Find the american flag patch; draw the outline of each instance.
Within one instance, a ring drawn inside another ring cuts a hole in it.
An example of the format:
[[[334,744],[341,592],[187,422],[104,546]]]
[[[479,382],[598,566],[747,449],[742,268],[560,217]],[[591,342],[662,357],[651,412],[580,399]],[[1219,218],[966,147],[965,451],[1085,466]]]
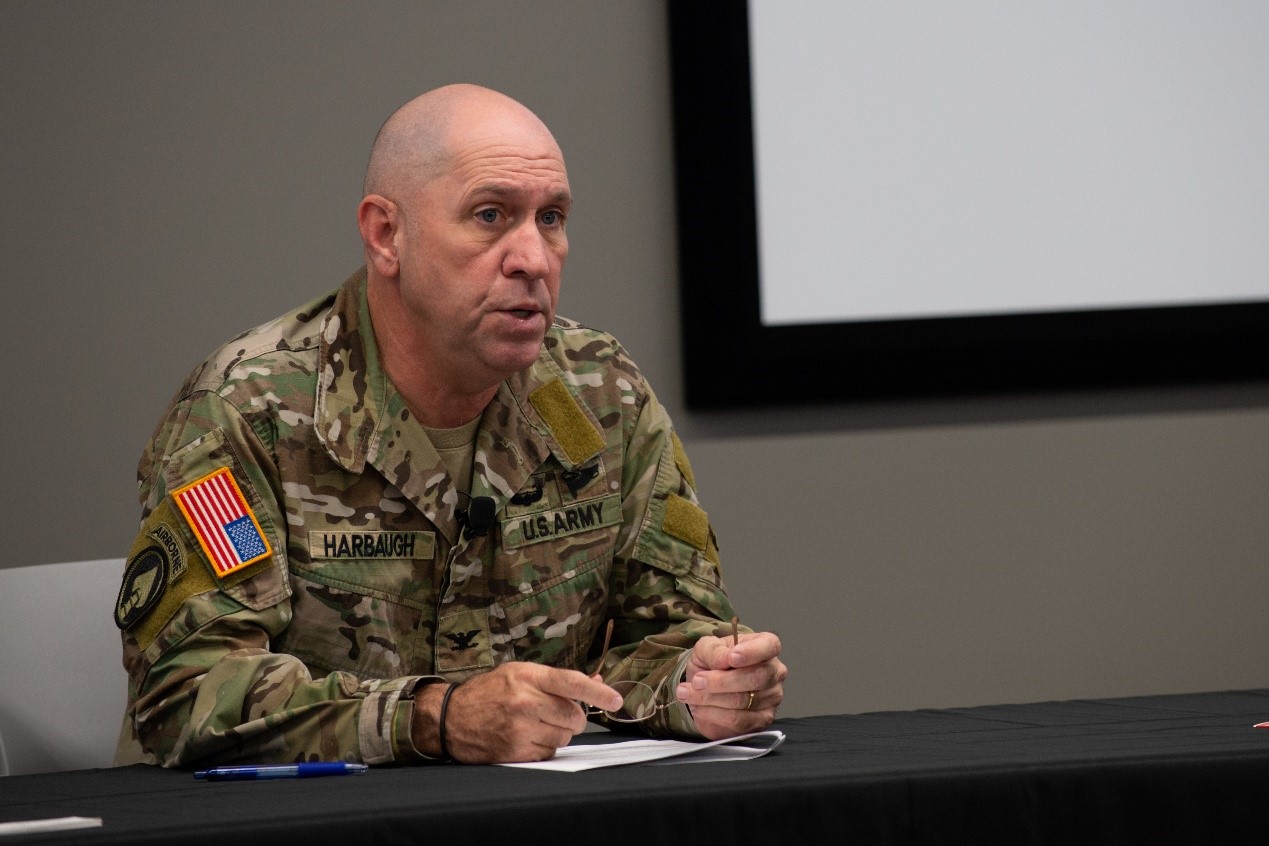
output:
[[[218,577],[222,578],[270,555],[272,551],[256,519],[229,468],[221,468],[172,493],[173,498],[189,523]]]

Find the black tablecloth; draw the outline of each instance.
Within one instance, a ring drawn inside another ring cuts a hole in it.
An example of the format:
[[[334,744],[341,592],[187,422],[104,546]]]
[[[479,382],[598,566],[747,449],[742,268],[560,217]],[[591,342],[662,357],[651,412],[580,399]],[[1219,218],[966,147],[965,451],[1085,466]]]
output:
[[[662,844],[800,843],[819,837],[848,843],[1269,843],[1269,730],[1251,728],[1269,717],[1269,690],[786,719],[775,724],[788,735],[782,748],[749,762],[624,767],[571,774],[450,765],[374,769],[364,776],[226,783],[195,782],[191,774],[143,766],[0,778],[0,821],[77,815],[103,817],[103,829],[6,838],[2,844],[39,842],[229,844],[342,843],[543,843]]]

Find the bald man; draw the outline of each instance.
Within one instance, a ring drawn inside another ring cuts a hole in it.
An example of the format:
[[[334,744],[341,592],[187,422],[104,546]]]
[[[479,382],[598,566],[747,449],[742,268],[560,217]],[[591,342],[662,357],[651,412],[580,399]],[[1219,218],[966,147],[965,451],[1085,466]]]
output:
[[[720,738],[768,726],[782,698],[785,672],[776,635],[734,628],[712,529],[696,495],[692,468],[664,410],[632,361],[612,337],[556,316],[571,196],[562,154],[547,127],[520,103],[483,88],[459,84],[425,93],[391,116],[375,140],[357,215],[366,264],[335,292],[232,340],[195,370],[170,404],[139,464],[141,521],[114,610],[131,685],[117,760],[184,767],[236,761],[496,762],[546,759],[593,720],[658,736]]]

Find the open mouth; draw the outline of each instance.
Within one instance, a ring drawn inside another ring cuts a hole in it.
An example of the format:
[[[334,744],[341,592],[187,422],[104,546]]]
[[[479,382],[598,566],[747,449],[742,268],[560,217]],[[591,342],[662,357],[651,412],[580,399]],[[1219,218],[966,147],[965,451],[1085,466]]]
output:
[[[516,317],[522,319],[526,319],[537,312],[525,309],[513,309],[509,312]]]

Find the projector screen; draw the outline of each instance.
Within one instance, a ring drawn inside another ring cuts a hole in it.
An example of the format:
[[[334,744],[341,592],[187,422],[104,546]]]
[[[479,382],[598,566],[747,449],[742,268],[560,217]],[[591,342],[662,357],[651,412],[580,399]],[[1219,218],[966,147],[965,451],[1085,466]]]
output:
[[[703,407],[899,395],[1258,378],[1265,375],[1263,331],[1269,284],[1269,3],[1186,0],[1069,0],[1060,4],[865,2],[854,0],[752,0],[717,4],[670,3],[688,402]],[[849,364],[828,386],[824,369]]]
[[[1269,3],[1255,2],[1076,0],[1045,4],[969,0],[947,3],[750,0],[749,11],[763,323],[778,324],[1269,300]]]

